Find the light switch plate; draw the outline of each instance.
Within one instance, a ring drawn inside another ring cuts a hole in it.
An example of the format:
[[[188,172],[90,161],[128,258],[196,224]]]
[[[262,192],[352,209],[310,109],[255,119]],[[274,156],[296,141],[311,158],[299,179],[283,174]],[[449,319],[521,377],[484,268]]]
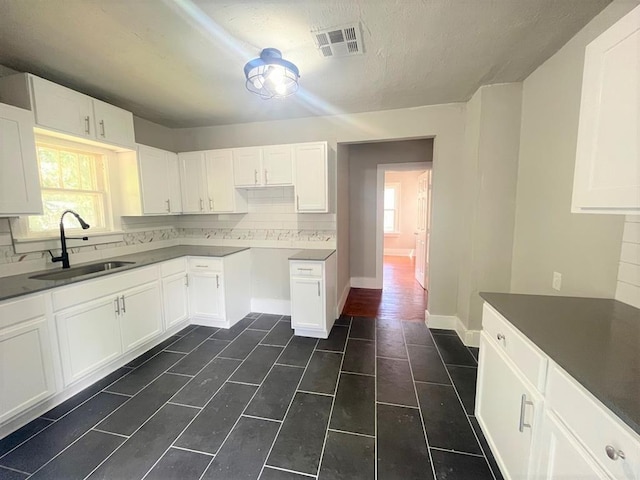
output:
[[[553,272],[552,288],[558,291],[561,289],[562,277],[561,273],[555,272]]]

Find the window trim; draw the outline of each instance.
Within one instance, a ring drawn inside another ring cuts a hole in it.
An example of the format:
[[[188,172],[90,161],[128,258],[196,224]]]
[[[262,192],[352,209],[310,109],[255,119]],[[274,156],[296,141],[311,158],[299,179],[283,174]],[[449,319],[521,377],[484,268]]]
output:
[[[387,182],[384,184],[383,197],[383,230],[384,236],[392,237],[393,236],[400,236],[402,233],[400,229],[400,213],[401,191],[401,183],[397,182]],[[395,205],[393,209],[384,208],[384,191],[389,188],[394,189]],[[384,231],[384,212],[394,210],[394,229],[391,231]]]

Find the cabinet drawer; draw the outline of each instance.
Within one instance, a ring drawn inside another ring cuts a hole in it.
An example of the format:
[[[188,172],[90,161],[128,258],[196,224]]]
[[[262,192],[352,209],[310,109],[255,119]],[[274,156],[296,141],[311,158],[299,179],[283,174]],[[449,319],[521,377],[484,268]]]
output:
[[[161,265],[161,275],[163,278],[172,275],[186,272],[186,260],[183,258],[176,259],[164,262]]]
[[[193,257],[188,258],[188,265],[189,271],[194,272],[200,271],[221,272],[223,269],[223,262],[222,258]]]
[[[603,468],[615,479],[637,479],[640,474],[640,438],[635,434],[612,413],[555,364],[550,368],[547,398],[549,407],[553,410],[575,435]],[[613,460],[607,456],[606,447],[611,446],[617,451],[624,452],[625,459],[620,458]]]
[[[290,262],[290,272],[292,276],[303,277],[321,277],[323,270],[323,266],[321,262],[296,262]]]
[[[45,315],[44,295],[38,295],[16,300],[7,301],[0,304],[0,329]]]
[[[521,372],[539,391],[543,392],[545,384],[548,358],[542,353],[490,306],[485,302],[483,309],[483,329],[495,344],[498,345],[499,349],[511,359]]]

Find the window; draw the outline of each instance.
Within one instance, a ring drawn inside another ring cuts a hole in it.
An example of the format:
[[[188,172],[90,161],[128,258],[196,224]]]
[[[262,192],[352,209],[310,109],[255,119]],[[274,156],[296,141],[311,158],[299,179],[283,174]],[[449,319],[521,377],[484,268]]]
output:
[[[384,220],[383,224],[384,228],[384,233],[399,233],[399,217],[400,195],[400,184],[385,184],[384,193]]]
[[[36,140],[36,144],[43,208],[43,215],[28,216],[27,232],[28,236],[41,236],[58,230],[60,217],[64,211],[70,209],[76,211],[91,227],[91,231],[105,231],[111,228],[109,201],[105,169],[105,152],[85,145],[71,145],[66,142]],[[78,230],[79,226],[73,216],[65,216],[65,228]]]

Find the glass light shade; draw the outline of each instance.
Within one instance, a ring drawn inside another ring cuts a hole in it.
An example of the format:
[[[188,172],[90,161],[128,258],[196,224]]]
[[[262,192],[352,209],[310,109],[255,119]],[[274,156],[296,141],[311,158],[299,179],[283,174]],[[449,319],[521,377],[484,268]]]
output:
[[[283,59],[280,51],[273,48],[266,48],[261,53],[260,57],[250,61],[245,65],[244,69],[246,80],[246,88],[264,99],[277,98],[282,98],[290,95],[296,92],[298,88],[299,70],[293,63]]]

